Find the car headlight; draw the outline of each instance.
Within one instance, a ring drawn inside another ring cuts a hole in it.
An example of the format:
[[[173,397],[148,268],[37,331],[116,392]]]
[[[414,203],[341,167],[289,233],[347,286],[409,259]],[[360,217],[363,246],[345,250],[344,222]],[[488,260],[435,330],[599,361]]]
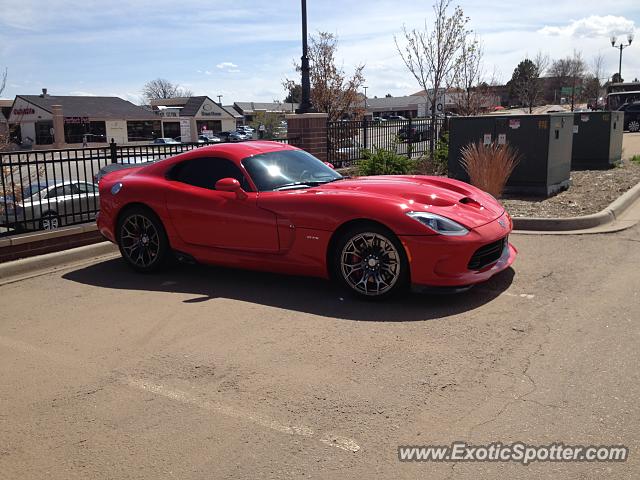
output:
[[[448,218],[429,212],[408,212],[407,215],[423,224],[432,230],[442,235],[455,236],[462,236],[467,234],[468,230],[460,224]]]

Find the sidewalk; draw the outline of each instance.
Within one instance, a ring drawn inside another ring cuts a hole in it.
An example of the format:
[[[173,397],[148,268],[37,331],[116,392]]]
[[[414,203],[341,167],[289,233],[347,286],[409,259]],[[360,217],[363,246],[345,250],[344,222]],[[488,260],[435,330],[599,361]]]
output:
[[[640,133],[625,133],[623,136],[623,159],[629,159],[636,155],[640,155]]]

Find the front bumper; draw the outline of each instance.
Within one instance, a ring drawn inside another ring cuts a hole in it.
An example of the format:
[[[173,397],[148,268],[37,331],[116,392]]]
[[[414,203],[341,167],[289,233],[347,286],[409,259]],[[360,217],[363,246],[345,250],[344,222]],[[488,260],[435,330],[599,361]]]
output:
[[[506,242],[501,254],[497,260],[477,270],[468,269],[469,262],[475,252],[481,247],[504,238],[510,233],[512,226],[509,216],[505,214],[494,221],[470,231],[467,235],[459,237],[449,237],[441,235],[423,236],[401,236],[400,239],[404,246],[409,259],[411,274],[411,281],[414,286],[445,287],[463,287],[486,281],[497,273],[506,269],[514,262],[517,251],[510,243]]]

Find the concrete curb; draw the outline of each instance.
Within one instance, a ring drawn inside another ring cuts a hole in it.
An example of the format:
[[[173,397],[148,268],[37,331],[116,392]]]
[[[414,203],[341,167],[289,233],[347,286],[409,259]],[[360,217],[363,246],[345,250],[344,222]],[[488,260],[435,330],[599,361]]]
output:
[[[91,260],[97,258],[118,253],[118,247],[114,244],[106,241],[98,243],[47,254],[7,262],[0,264],[0,284],[6,283],[20,277],[33,274],[39,271],[46,271],[67,265]]]
[[[96,231],[98,230],[95,222],[60,228],[55,230],[29,233],[13,235],[5,238],[0,238],[0,248],[4,247],[22,245],[28,243],[34,242],[72,235]]]
[[[607,224],[614,221],[640,197],[640,183],[626,192],[604,209],[597,213],[580,217],[554,218],[516,217],[513,218],[514,230],[527,231],[562,231],[583,230]]]

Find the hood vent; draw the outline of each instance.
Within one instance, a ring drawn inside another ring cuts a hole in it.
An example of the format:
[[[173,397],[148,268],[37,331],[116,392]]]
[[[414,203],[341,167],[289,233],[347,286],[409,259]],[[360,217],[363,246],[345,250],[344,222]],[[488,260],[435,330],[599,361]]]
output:
[[[475,200],[469,197],[464,197],[459,200],[459,203],[465,205],[469,205],[478,208],[482,208],[481,204]]]

